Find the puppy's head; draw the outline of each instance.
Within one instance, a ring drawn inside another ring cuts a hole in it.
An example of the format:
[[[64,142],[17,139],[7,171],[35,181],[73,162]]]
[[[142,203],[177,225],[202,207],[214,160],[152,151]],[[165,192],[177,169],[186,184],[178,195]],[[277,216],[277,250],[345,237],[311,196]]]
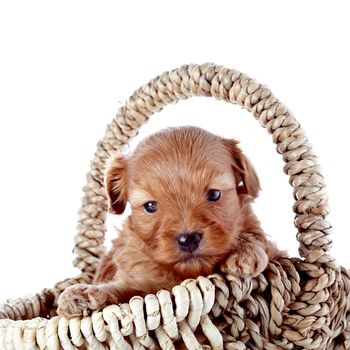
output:
[[[106,172],[106,186],[109,199],[109,208],[112,213],[121,214],[129,200],[132,210],[130,221],[131,227],[149,247],[149,252],[155,261],[170,268],[185,277],[192,277],[213,272],[214,267],[234,246],[242,227],[243,213],[242,206],[257,196],[259,189],[259,182],[256,174],[250,163],[237,146],[237,141],[221,138],[199,128],[191,127],[179,127],[166,129],[150,136],[142,142],[128,159],[120,156],[114,159]]]

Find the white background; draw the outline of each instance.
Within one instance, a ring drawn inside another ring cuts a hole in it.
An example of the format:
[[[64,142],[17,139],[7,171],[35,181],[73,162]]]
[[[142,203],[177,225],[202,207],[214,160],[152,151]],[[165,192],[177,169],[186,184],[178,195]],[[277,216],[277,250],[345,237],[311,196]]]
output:
[[[348,254],[349,182],[348,169],[349,147],[349,94],[350,66],[349,41],[350,25],[346,1],[325,2],[321,1],[156,1],[2,1],[0,7],[0,192],[0,302],[7,298],[37,292],[67,277],[75,276],[78,272],[71,265],[74,234],[85,176],[97,142],[120,106],[134,90],[162,72],[190,62],[200,63],[211,62],[240,70],[269,86],[276,96],[292,110],[307,132],[322,165],[329,192],[334,245],[332,254],[344,265],[350,266]],[[261,180],[263,190],[255,208],[265,230],[283,249],[288,249],[291,255],[297,255],[296,231],[293,225],[292,194],[287,178],[282,171],[283,163],[267,133],[249,113],[237,107],[213,99],[193,98],[168,107],[141,129],[140,138],[165,126],[190,124],[200,126],[220,135],[241,140],[242,148],[255,165]],[[108,241],[113,235],[112,228],[108,234]]]

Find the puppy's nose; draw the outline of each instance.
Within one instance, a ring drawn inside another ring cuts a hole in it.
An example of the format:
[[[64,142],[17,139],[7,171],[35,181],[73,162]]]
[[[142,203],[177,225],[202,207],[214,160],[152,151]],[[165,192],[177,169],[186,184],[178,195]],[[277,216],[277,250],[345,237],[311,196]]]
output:
[[[179,247],[182,251],[191,253],[198,249],[199,245],[200,242],[202,238],[202,234],[197,231],[193,231],[195,232],[186,232],[181,234],[177,236],[176,240]]]

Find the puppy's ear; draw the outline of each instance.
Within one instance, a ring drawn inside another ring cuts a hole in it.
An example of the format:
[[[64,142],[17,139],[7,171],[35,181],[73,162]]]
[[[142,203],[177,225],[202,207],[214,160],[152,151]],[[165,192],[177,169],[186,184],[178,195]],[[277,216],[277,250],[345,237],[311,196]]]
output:
[[[105,178],[105,185],[107,193],[108,199],[109,212],[115,214],[119,215],[123,213],[125,209],[127,201],[127,160],[122,156],[117,156],[116,158],[112,159],[106,169]]]
[[[242,152],[238,146],[238,141],[227,139],[223,139],[223,143],[230,152],[232,157],[232,165],[234,173],[236,179],[237,189],[237,193],[240,195],[248,195],[252,197],[252,198],[256,198],[260,189],[260,185],[258,177],[256,172],[254,168],[249,160]]]

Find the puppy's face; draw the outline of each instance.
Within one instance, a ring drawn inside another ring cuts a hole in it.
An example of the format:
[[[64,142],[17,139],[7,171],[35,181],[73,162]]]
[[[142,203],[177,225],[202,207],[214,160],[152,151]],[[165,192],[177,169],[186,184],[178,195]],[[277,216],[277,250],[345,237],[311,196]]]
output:
[[[123,212],[127,201],[131,204],[132,211],[130,219],[131,228],[145,242],[154,261],[175,271],[182,276],[189,277],[212,273],[215,265],[234,247],[241,228],[243,218],[242,202],[255,198],[259,189],[259,183],[255,172],[248,161],[238,148],[236,141],[220,138],[199,128],[189,127],[170,128],[153,135],[143,141],[129,158],[119,157],[113,160],[106,174],[106,187],[110,202],[110,211],[119,214]]]

